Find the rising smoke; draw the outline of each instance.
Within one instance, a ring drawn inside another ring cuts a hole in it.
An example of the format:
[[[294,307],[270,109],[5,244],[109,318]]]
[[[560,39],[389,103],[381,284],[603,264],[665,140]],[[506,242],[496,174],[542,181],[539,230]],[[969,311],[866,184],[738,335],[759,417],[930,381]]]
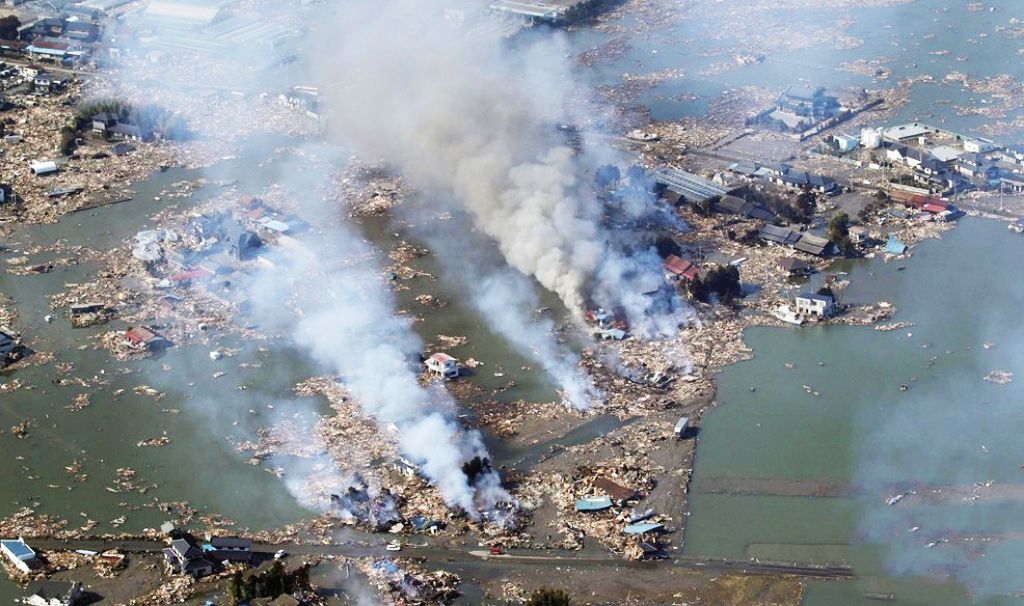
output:
[[[476,226],[495,240],[508,264],[557,294],[578,319],[591,304],[613,309],[624,316],[634,334],[644,337],[675,336],[685,307],[673,293],[650,296],[662,286],[659,257],[649,250],[624,249],[601,223],[605,210],[589,190],[594,159],[605,154],[580,154],[555,139],[554,124],[572,121],[579,113],[565,40],[557,32],[520,45],[512,53],[502,38],[443,19],[450,2],[439,0],[391,0],[351,3],[337,21],[325,26],[320,54],[332,60],[318,62],[333,133],[365,157],[388,159],[419,189],[447,195],[472,215]]]
[[[285,269],[260,272],[252,290],[258,313],[290,326],[296,343],[337,373],[364,411],[383,428],[395,427],[403,455],[418,466],[423,474],[437,485],[447,503],[473,513],[507,497],[489,472],[472,486],[461,466],[475,456],[488,457],[479,433],[464,431],[456,420],[456,403],[444,389],[429,389],[418,384],[418,356],[424,345],[412,329],[410,319],[395,314],[394,298],[384,284],[383,271],[371,259],[375,256],[369,244],[349,226],[337,220],[342,211],[315,194],[329,186],[319,171],[302,170],[297,164],[309,162],[299,159],[293,169],[283,169],[281,187],[300,202],[300,214],[317,226],[313,232],[302,237],[289,250],[289,263]],[[298,317],[281,317],[281,309],[288,309],[288,302],[302,310]],[[329,148],[320,148],[318,153],[330,153]]]
[[[478,432],[464,430],[456,419],[456,403],[445,390],[420,386],[416,356],[424,347],[412,329],[410,319],[396,315],[393,297],[384,284],[381,268],[371,260],[376,253],[354,228],[342,222],[344,203],[322,194],[331,188],[330,175],[344,167],[344,157],[337,148],[290,140],[292,161],[276,173],[274,185],[298,204],[298,215],[315,227],[294,239],[292,245],[280,251],[287,261],[274,269],[255,272],[247,288],[253,316],[262,328],[289,336],[296,346],[339,375],[349,392],[386,435],[396,433],[400,452],[437,486],[446,502],[473,515],[507,498],[494,471],[486,470],[471,482],[461,467],[475,457],[488,457]],[[162,105],[189,113],[195,100],[194,76],[207,68],[211,74],[229,71],[219,57],[180,56],[151,50],[138,40],[122,39],[118,42],[126,59],[119,67],[114,84],[122,97],[159,99]],[[254,96],[220,95],[218,103],[207,103],[208,112],[189,123],[196,140],[217,141],[225,137],[224,125],[238,125],[226,130],[237,135],[246,125],[262,123],[270,100]],[[285,462],[288,487],[302,504],[311,506],[310,489],[302,479],[322,479],[326,472],[322,460],[310,462]],[[251,69],[235,71],[233,84],[243,90],[277,91],[282,87],[271,72]],[[280,141],[255,137],[241,142],[247,153],[261,162],[273,155]],[[343,490],[349,476],[338,470],[332,484]],[[152,64],[160,60],[162,78],[153,79]],[[197,392],[195,401],[205,400]]]

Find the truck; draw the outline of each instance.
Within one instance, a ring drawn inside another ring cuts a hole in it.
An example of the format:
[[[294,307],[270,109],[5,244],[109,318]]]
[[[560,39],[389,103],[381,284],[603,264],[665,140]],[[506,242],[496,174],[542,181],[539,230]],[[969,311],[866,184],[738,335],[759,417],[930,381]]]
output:
[[[689,421],[688,417],[684,416],[679,418],[674,428],[674,433],[677,439],[685,439],[686,436],[689,429]]]

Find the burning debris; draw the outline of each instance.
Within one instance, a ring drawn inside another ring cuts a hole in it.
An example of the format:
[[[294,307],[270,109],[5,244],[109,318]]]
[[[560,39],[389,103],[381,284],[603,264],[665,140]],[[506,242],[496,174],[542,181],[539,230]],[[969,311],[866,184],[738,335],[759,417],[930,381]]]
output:
[[[427,572],[410,562],[404,562],[400,565],[389,558],[358,562],[360,569],[380,591],[410,604],[423,604],[446,603],[459,596],[458,585],[461,580],[457,575],[444,571],[435,571]]]
[[[376,531],[385,531],[400,521],[399,502],[387,488],[383,488],[371,495],[370,489],[360,475],[356,474],[347,489],[342,494],[330,494],[330,513],[346,523],[365,525]]]

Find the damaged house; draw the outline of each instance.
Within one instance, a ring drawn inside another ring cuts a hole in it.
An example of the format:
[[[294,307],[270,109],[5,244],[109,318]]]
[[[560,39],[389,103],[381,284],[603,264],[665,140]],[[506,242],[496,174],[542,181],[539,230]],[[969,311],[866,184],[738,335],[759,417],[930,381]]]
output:
[[[83,603],[84,593],[80,582],[50,580],[37,580],[29,583],[26,588],[26,596],[21,602],[27,605],[34,606],[74,606]]]
[[[699,269],[695,264],[676,255],[671,255],[664,261],[663,266],[666,272],[666,277],[671,280],[680,280],[693,281],[698,277]]]
[[[203,551],[208,555],[220,561],[226,561],[248,563],[252,560],[252,540],[238,537],[212,537],[209,542],[203,545]]]
[[[214,574],[214,563],[205,557],[204,552],[190,540],[185,538],[180,538],[172,541],[169,547],[162,549],[166,566],[172,574],[185,574],[197,578]]]
[[[343,494],[330,494],[331,511],[345,522],[365,524],[376,530],[381,530],[389,528],[394,524],[400,521],[398,502],[389,490],[383,489],[375,496],[371,496],[369,488],[360,476],[356,475]]]
[[[169,347],[171,344],[169,340],[149,328],[142,326],[130,328],[125,334],[125,341],[127,345],[133,349],[140,350],[157,351]]]
[[[435,353],[428,358],[426,362],[426,367],[431,374],[444,378],[455,378],[459,376],[459,370],[456,358],[444,353]]]

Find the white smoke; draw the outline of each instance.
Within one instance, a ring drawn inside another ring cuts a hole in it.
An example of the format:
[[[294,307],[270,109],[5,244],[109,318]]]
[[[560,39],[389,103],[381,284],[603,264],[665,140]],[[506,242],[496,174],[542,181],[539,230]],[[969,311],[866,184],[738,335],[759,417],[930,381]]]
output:
[[[497,37],[458,27],[443,19],[448,0],[389,0],[369,3],[352,2],[337,23],[324,27],[319,70],[324,83],[332,131],[363,156],[392,161],[417,188],[450,193],[458,204],[471,213],[478,228],[496,241],[508,264],[557,294],[578,319],[590,302],[621,311],[633,331],[641,336],[669,336],[677,333],[682,305],[676,296],[666,305],[662,298],[642,295],[660,273],[660,260],[643,250],[627,251],[612,245],[612,236],[601,224],[605,209],[589,190],[589,179],[578,178],[591,164],[557,139],[554,126],[572,116],[573,83],[564,39],[556,33],[509,52],[508,44]]]
[[[521,276],[504,270],[487,276],[473,293],[473,303],[485,316],[492,320],[493,327],[512,342],[521,353],[532,356],[550,376],[556,380],[561,388],[563,400],[568,404],[579,409],[587,409],[602,396],[579,367],[579,356],[559,345],[554,336],[554,322],[549,319],[531,321],[530,313],[538,307],[538,302],[530,284]]]
[[[399,451],[436,485],[446,502],[473,515],[496,501],[508,499],[493,471],[486,471],[471,484],[461,466],[474,457],[488,457],[479,433],[463,430],[457,420],[455,402],[443,388],[427,389],[418,383],[418,356],[424,347],[407,318],[396,316],[393,297],[386,287],[373,250],[356,229],[341,222],[343,202],[323,193],[335,189],[329,178],[344,165],[339,149],[293,139],[292,161],[278,171],[266,170],[266,177],[297,203],[299,217],[316,227],[293,238],[293,245],[276,251],[288,261],[277,268],[254,271],[247,294],[260,327],[291,337],[296,344],[341,377],[352,396],[383,432],[397,432]],[[261,47],[259,52],[240,47],[233,57],[151,49],[142,38],[121,38],[118,43],[125,60],[112,71],[111,88],[138,100],[150,100],[186,112],[195,141],[237,146],[262,164],[279,151],[280,140],[255,136],[242,141],[242,134],[254,125],[265,126],[268,132],[281,132],[288,120],[305,120],[297,114],[290,115],[272,100],[285,88],[275,72],[260,68],[277,49]],[[194,84],[197,73],[232,74],[231,86],[268,95],[223,95],[199,102]],[[287,469],[288,485],[302,504],[310,504],[309,488],[301,480],[323,481],[322,458]],[[275,19],[282,7],[257,6],[258,18]],[[139,15],[131,14],[121,24],[126,32]],[[338,469],[332,485],[344,485],[344,477]],[[151,25],[140,19],[138,29],[146,32]],[[305,12],[298,9],[292,19]]]
[[[302,171],[283,171],[293,176],[282,185],[296,196],[306,196],[306,216],[319,216],[318,228],[289,250],[289,265],[284,269],[261,272],[253,291],[257,314],[273,316],[275,322],[290,322],[280,315],[286,301],[301,311],[291,330],[297,344],[338,373],[357,403],[383,430],[396,429],[401,453],[419,467],[424,476],[436,484],[446,502],[472,514],[508,497],[496,483],[480,483],[488,489],[476,492],[461,467],[474,456],[488,457],[478,432],[463,430],[456,420],[456,403],[443,388],[427,389],[418,382],[419,365],[416,357],[423,349],[423,343],[413,331],[409,319],[396,315],[393,297],[383,283],[383,271],[371,260],[374,251],[348,226],[330,218],[329,203],[308,197],[317,189],[307,182],[318,178]]]

